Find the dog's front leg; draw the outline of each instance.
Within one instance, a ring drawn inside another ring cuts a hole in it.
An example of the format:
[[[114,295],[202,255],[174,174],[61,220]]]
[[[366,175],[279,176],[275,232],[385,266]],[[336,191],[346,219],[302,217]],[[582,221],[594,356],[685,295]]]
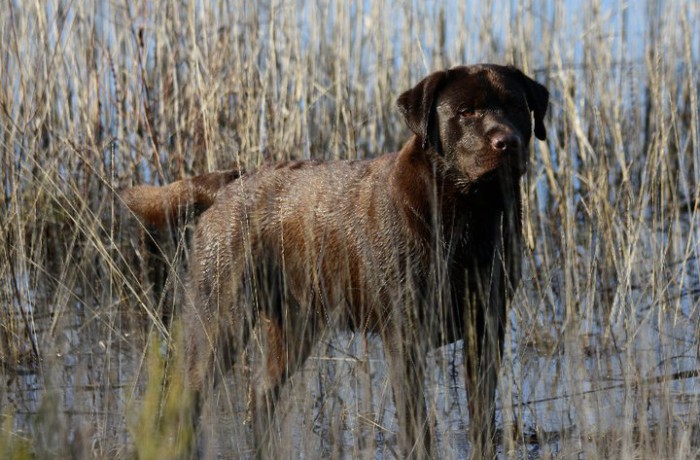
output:
[[[424,394],[424,383],[426,350],[422,347],[404,340],[397,341],[385,339],[384,346],[389,369],[394,401],[397,412],[398,424],[398,442],[400,458],[425,458],[430,456],[430,432],[428,425],[427,409]]]
[[[469,411],[469,430],[471,446],[470,459],[495,459],[496,451],[495,396],[498,382],[503,344],[506,313],[506,294],[504,290],[504,277],[501,263],[491,263],[491,269],[483,272],[475,293],[466,304],[463,354],[466,370],[466,386]],[[496,253],[493,258],[501,257]]]
[[[476,429],[480,432],[480,441],[482,452],[479,458],[495,459],[497,446],[495,413],[496,405],[496,391],[498,384],[503,344],[505,313],[505,303],[502,293],[498,292],[491,298],[485,315],[484,334],[483,332],[479,377],[481,381],[477,388],[478,398],[481,403],[479,418],[482,420]]]

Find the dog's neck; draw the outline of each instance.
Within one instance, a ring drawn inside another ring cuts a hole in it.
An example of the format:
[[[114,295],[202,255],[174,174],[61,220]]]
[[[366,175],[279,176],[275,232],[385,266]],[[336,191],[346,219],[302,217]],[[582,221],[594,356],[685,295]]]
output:
[[[466,185],[450,171],[443,158],[429,146],[424,148],[419,137],[413,136],[404,146],[398,154],[391,177],[392,185],[389,190],[400,192],[394,196],[394,201],[406,214],[410,221],[421,215],[423,222],[416,226],[430,233],[438,222],[445,232],[459,228],[482,229],[486,234],[503,225],[520,234],[521,228],[521,206],[519,178],[497,170],[488,177]]]

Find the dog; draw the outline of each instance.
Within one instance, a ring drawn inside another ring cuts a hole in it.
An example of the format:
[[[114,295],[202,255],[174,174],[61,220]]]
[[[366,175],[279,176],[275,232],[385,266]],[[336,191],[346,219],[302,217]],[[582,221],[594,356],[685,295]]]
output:
[[[239,359],[258,329],[264,345],[263,375],[252,402],[257,442],[265,438],[282,385],[304,363],[322,331],[330,326],[379,335],[382,340],[398,419],[397,441],[401,456],[423,457],[431,453],[431,440],[424,394],[425,355],[430,349],[463,339],[472,458],[495,456],[495,396],[509,303],[520,280],[522,251],[520,179],[525,172],[531,135],[546,140],[544,119],[549,97],[547,89],[514,67],[483,64],[457,67],[432,73],[398,98],[397,106],[413,135],[400,151],[367,160],[333,161],[289,161],[263,166],[247,175],[237,171],[216,172],[178,181],[163,187],[136,186],[121,193],[125,204],[148,225],[162,227],[193,207],[201,213],[193,237],[190,273],[191,297],[185,307],[187,377],[201,404],[206,391]]]

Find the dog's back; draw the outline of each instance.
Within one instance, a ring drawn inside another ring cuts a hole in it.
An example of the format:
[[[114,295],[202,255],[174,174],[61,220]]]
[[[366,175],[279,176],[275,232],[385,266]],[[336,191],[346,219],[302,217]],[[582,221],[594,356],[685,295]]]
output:
[[[301,310],[321,310],[340,318],[344,324],[370,333],[386,322],[381,313],[391,311],[386,306],[397,302],[398,284],[408,276],[415,277],[416,294],[425,290],[418,287],[428,275],[432,254],[429,227],[433,222],[407,220],[406,204],[402,192],[395,176],[397,154],[372,160],[324,162],[287,162],[265,167],[230,184],[218,192],[217,199],[201,217],[194,236],[194,263],[192,275],[203,298],[196,301],[198,313],[210,309],[238,309],[241,294],[236,291],[254,280],[262,290],[274,289],[278,278],[284,279],[285,288]],[[425,202],[436,192],[429,178],[429,163],[414,168],[413,181]],[[210,281],[213,273],[220,279],[234,280],[232,289]],[[414,208],[429,207],[427,203],[414,202]],[[250,315],[250,311],[237,311],[240,316]]]

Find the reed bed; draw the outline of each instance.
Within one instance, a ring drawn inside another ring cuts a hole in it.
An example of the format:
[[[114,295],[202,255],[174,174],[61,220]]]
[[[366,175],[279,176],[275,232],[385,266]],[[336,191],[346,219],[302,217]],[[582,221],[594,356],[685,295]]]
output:
[[[523,188],[526,196],[524,278],[512,307],[497,406],[501,458],[700,458],[700,387],[698,357],[700,290],[700,7],[695,0],[630,2],[529,0],[523,1],[371,2],[228,0],[189,2],[111,0],[26,2],[9,0],[0,7],[0,339],[1,406],[0,455],[4,458],[178,458],[186,433],[180,427],[187,400],[180,397],[178,314],[187,255],[187,231],[153,237],[122,207],[116,190],[135,183],[159,184],[208,171],[292,158],[342,159],[367,158],[398,149],[409,135],[394,106],[396,96],[433,70],[462,63],[513,63],[551,89],[547,142],[535,142]],[[287,388],[275,423],[281,457],[393,458],[394,414],[382,351],[376,338],[331,333]],[[461,344],[431,352],[428,397],[440,458],[465,458],[469,453]],[[243,392],[247,378],[244,371],[228,379],[203,419],[214,456],[235,458],[251,456]]]

